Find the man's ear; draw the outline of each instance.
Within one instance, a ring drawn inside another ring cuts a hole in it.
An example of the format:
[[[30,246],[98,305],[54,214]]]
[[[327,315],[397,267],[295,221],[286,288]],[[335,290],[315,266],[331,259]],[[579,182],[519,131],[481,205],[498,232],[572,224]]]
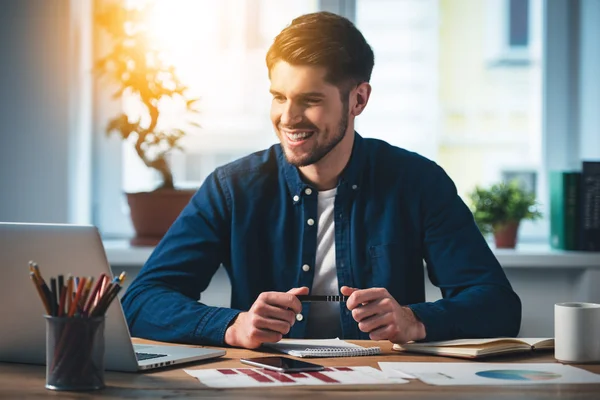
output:
[[[353,91],[353,94],[355,98],[355,102],[353,102],[353,106],[351,112],[352,115],[356,116],[360,115],[366,106],[368,102],[370,95],[371,91],[371,87],[369,83],[363,82],[356,87]]]

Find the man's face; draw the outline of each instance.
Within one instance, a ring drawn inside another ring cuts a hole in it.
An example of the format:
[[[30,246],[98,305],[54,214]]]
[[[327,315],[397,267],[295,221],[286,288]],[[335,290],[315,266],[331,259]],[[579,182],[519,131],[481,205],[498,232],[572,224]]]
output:
[[[283,61],[278,61],[273,67],[270,74],[271,84],[270,92],[273,96],[270,115],[276,133],[279,138],[288,162],[298,167],[315,164],[325,156],[343,139],[348,127],[348,101],[342,102],[338,88],[324,80],[326,73],[325,68],[309,66],[295,66]]]

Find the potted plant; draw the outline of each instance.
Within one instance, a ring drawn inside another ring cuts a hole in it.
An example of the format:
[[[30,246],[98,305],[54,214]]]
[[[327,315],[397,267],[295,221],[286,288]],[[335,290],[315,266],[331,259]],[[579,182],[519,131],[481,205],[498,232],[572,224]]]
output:
[[[155,170],[160,174],[162,183],[154,190],[149,192],[127,193],[130,215],[136,234],[131,243],[135,245],[156,245],[193,195],[194,190],[179,190],[174,187],[173,175],[168,162],[168,155],[174,149],[182,149],[179,143],[186,133],[181,127],[159,125],[161,118],[161,108],[167,101],[179,105],[185,113],[199,113],[194,107],[198,99],[189,99],[186,95],[187,87],[178,79],[173,66],[167,64],[161,57],[161,52],[154,46],[145,26],[149,9],[127,8],[118,2],[103,2],[101,10],[95,14],[95,22],[105,33],[110,45],[110,51],[95,63],[94,69],[97,75],[108,78],[116,87],[113,99],[135,99],[141,106],[142,111],[133,115],[122,111],[108,122],[106,129],[107,134],[116,133],[124,140],[132,144],[137,154],[146,166]],[[189,125],[200,126],[192,121],[187,121]]]
[[[483,234],[493,233],[497,248],[514,248],[516,244],[518,229],[521,220],[536,220],[542,217],[534,194],[525,190],[515,180],[508,183],[503,182],[495,184],[488,188],[476,187],[469,195],[471,202],[471,208],[476,223]]]

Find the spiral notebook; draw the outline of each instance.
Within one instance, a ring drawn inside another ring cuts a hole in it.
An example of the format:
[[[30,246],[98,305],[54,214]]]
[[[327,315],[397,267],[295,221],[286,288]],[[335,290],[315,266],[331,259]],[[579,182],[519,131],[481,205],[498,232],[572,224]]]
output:
[[[262,345],[274,350],[294,356],[299,357],[313,358],[320,357],[347,357],[377,355],[381,353],[380,347],[372,347],[366,348],[336,338],[336,339],[291,340],[285,340],[275,343],[265,343]]]

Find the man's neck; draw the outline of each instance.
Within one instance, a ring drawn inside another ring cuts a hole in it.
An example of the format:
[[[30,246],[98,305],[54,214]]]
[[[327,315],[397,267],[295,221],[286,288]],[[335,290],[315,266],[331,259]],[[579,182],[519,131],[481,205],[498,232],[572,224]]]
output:
[[[318,162],[304,167],[299,167],[299,171],[304,181],[314,186],[317,190],[322,191],[332,189],[336,187],[338,182],[339,177],[349,161],[354,143],[354,131],[350,126],[341,142]]]

